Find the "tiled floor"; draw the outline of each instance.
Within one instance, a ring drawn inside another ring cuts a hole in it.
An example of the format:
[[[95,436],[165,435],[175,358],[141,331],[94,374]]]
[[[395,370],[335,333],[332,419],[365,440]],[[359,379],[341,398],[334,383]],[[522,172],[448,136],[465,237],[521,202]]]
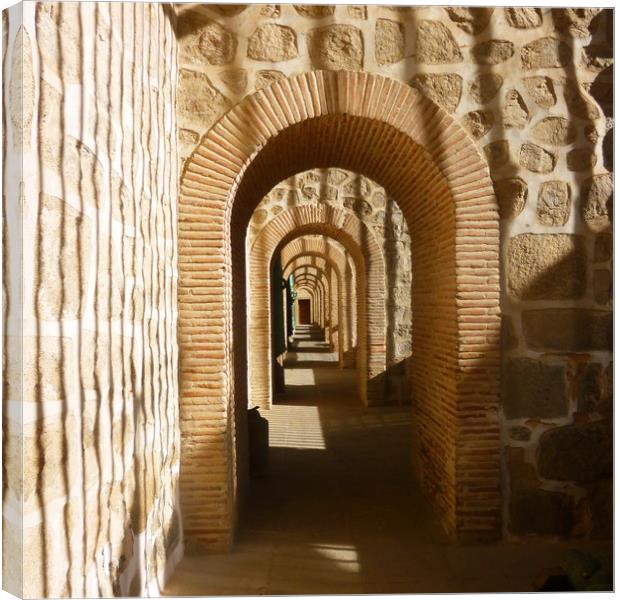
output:
[[[304,334],[285,371],[287,391],[266,415],[270,428],[270,468],[264,477],[253,480],[245,514],[239,528],[239,537],[232,554],[185,556],[166,587],[168,595],[348,594],[375,593],[534,591],[534,582],[541,573],[560,564],[566,549],[577,546],[565,543],[525,543],[467,547],[451,545],[447,542],[410,475],[410,410],[406,407],[379,407],[365,410],[356,399],[354,370],[339,370],[324,344]],[[579,548],[610,552],[610,543],[581,543]]]

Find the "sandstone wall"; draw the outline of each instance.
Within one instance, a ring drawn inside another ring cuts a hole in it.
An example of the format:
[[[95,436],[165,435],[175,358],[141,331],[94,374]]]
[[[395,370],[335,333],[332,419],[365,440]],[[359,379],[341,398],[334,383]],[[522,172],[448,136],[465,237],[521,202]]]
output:
[[[189,155],[201,136],[241,98],[277,79],[313,69],[349,69],[379,73],[415,86],[459,119],[486,156],[498,198],[501,216],[502,312],[504,322],[502,415],[504,526],[506,535],[609,535],[611,476],[611,303],[612,87],[611,12],[594,9],[478,8],[262,5],[212,6],[179,6],[179,145],[182,158]]]
[[[179,173],[176,134],[177,47],[172,10],[166,5],[124,3],[26,3],[4,12],[5,48],[3,71],[5,107],[4,235],[4,434],[3,565],[5,589],[31,597],[156,594],[181,553],[181,528],[177,497],[179,449],[176,323],[176,210]]]
[[[284,181],[270,192],[260,203],[255,210],[248,229],[248,247],[250,247],[258,234],[270,221],[287,208],[307,204],[324,203],[354,214],[367,225],[382,250],[385,266],[384,299],[387,319],[386,342],[386,361],[387,365],[386,398],[387,402],[404,403],[409,402],[407,386],[407,361],[411,354],[411,241],[403,214],[395,200],[387,195],[384,189],[369,178],[341,169],[317,169],[301,173]]]

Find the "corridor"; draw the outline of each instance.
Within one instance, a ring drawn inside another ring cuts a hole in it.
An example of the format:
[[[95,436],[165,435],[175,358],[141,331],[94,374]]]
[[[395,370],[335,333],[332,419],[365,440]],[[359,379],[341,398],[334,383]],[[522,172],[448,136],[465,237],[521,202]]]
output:
[[[232,595],[323,594],[532,591],[541,574],[560,566],[567,544],[501,544],[494,546],[453,546],[446,539],[412,478],[410,461],[411,407],[392,406],[364,408],[357,399],[355,369],[338,369],[336,353],[331,353],[320,329],[312,326],[298,326],[285,362],[286,392],[276,397],[272,410],[263,412],[269,422],[270,461],[267,475],[253,479],[236,545],[230,554],[209,555],[188,551],[167,585],[166,595]],[[588,549],[604,549],[604,544],[588,544]]]

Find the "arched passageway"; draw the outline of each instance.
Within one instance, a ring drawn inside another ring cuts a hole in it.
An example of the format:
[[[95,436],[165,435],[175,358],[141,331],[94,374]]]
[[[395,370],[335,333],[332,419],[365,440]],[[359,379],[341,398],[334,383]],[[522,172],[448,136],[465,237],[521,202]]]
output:
[[[320,234],[331,238],[342,244],[355,261],[358,287],[357,302],[359,353],[359,394],[363,403],[369,405],[381,403],[383,396],[383,381],[381,376],[385,371],[385,300],[384,295],[385,267],[381,250],[371,231],[352,214],[324,204],[293,207],[281,213],[260,232],[250,250],[249,279],[251,283],[249,336],[252,341],[253,352],[249,359],[250,401],[255,405],[267,409],[271,404],[270,359],[271,321],[269,281],[268,274],[273,256],[296,237],[312,234]]]
[[[338,294],[336,305],[337,314],[332,316],[338,324],[337,332],[332,332],[331,344],[339,351],[339,362],[341,367],[354,366],[355,359],[354,350],[354,342],[356,335],[353,325],[354,321],[353,311],[356,300],[356,278],[354,270],[350,268],[345,249],[336,241],[324,236],[302,236],[286,244],[281,251],[281,260],[284,274],[286,274],[290,264],[301,256],[321,258],[330,264],[337,288]]]
[[[344,303],[342,297],[342,291],[344,284],[342,272],[331,259],[323,257],[319,254],[298,254],[287,263],[283,270],[283,275],[286,280],[293,274],[295,284],[297,280],[297,273],[302,269],[307,270],[318,269],[324,273],[328,282],[329,292],[329,303],[328,324],[325,333],[331,348],[338,353],[339,363],[342,364],[343,314]]]
[[[182,179],[179,243],[181,258],[185,249],[199,250],[189,263],[180,259],[181,400],[183,459],[181,494],[187,536],[216,546],[227,547],[231,542],[247,460],[243,443],[246,393],[245,252],[243,232],[257,203],[278,181],[307,168],[337,166],[359,172],[377,181],[397,200],[409,227],[415,276],[412,287],[414,364],[411,383],[414,406],[414,459],[417,477],[432,498],[446,531],[456,539],[494,539],[499,534],[499,434],[497,416],[499,384],[499,250],[497,206],[485,161],[460,125],[443,110],[414,89],[389,79],[365,73],[315,71],[279,81],[244,99],[212,128],[186,163]],[[209,336],[208,350],[193,342],[192,336]]]

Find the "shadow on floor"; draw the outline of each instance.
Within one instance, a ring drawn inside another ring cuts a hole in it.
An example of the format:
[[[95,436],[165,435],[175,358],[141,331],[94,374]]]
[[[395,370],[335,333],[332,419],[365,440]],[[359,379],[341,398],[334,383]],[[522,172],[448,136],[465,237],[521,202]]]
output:
[[[365,408],[360,405],[355,390],[355,370],[340,370],[323,351],[324,362],[316,358],[322,343],[311,337],[295,336],[295,359],[286,362],[286,389],[271,410],[262,413],[269,421],[270,450],[267,474],[252,481],[246,511],[240,523],[237,543],[231,555],[186,556],[165,590],[170,595],[330,594],[533,591],[540,574],[559,565],[569,544],[529,543],[467,547],[451,545],[443,534],[430,508],[413,480],[410,463],[411,434],[410,407],[389,406]],[[594,549],[604,549],[611,544],[589,544]]]

